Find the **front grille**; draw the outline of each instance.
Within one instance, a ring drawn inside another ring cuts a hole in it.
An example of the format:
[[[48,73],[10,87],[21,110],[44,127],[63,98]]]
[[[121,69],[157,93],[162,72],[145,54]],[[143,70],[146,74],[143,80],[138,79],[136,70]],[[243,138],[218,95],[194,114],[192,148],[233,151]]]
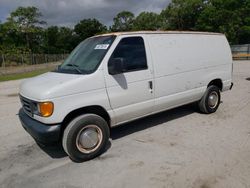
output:
[[[22,104],[22,106],[24,110],[26,113],[27,114],[30,116],[34,116],[33,115],[34,104],[33,101],[30,100],[21,96],[20,95],[20,100]]]

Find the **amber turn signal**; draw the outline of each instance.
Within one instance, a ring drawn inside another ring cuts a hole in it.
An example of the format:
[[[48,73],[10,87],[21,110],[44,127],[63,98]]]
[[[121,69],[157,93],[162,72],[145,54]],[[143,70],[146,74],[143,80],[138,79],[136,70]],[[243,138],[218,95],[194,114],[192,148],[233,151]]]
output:
[[[53,103],[51,102],[41,102],[39,103],[38,103],[40,115],[44,117],[48,117],[52,115],[54,107]]]

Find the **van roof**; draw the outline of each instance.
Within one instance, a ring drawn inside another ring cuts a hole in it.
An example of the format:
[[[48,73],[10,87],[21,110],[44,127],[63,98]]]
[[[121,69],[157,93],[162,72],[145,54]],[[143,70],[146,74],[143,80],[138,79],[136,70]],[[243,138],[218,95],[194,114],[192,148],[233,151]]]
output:
[[[189,31],[133,31],[129,32],[115,32],[107,33],[99,35],[96,36],[105,36],[114,35],[118,36],[122,35],[126,35],[143,34],[192,34],[209,35],[224,35],[221,33],[205,32]]]

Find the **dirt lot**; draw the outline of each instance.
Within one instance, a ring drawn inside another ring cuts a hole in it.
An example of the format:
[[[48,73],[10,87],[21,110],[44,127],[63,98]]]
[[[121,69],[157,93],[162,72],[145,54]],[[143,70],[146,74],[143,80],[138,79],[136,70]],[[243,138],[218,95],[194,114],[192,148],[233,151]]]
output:
[[[128,187],[142,187],[205,188],[243,188],[250,187],[250,82],[246,79],[250,77],[250,62],[243,61],[234,63],[234,85],[233,90],[222,94],[222,103],[217,112],[211,115],[200,114],[193,109],[192,105],[188,105],[143,119],[112,130],[110,148],[101,156],[91,161],[83,163],[73,163],[65,154],[59,146],[40,148],[28,134],[22,128],[16,114],[20,106],[17,94],[20,81],[12,81],[0,83],[0,187],[67,187],[71,188],[82,187],[86,188],[91,187],[111,188]]]

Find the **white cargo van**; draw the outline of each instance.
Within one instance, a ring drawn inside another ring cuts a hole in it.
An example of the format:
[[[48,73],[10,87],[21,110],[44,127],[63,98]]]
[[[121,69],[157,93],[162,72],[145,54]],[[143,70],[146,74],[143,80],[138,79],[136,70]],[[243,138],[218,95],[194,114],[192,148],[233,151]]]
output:
[[[70,158],[76,161],[84,161],[95,157],[103,152],[108,142],[111,127],[162,111],[196,101],[201,111],[208,114],[216,111],[220,103],[220,92],[232,89],[232,60],[230,48],[226,38],[223,34],[194,32],[160,32],[135,32],[113,33],[91,37],[81,42],[58,69],[24,81],[20,88],[20,97],[22,105],[19,114],[23,127],[39,142],[48,143],[62,140],[63,148]]]

